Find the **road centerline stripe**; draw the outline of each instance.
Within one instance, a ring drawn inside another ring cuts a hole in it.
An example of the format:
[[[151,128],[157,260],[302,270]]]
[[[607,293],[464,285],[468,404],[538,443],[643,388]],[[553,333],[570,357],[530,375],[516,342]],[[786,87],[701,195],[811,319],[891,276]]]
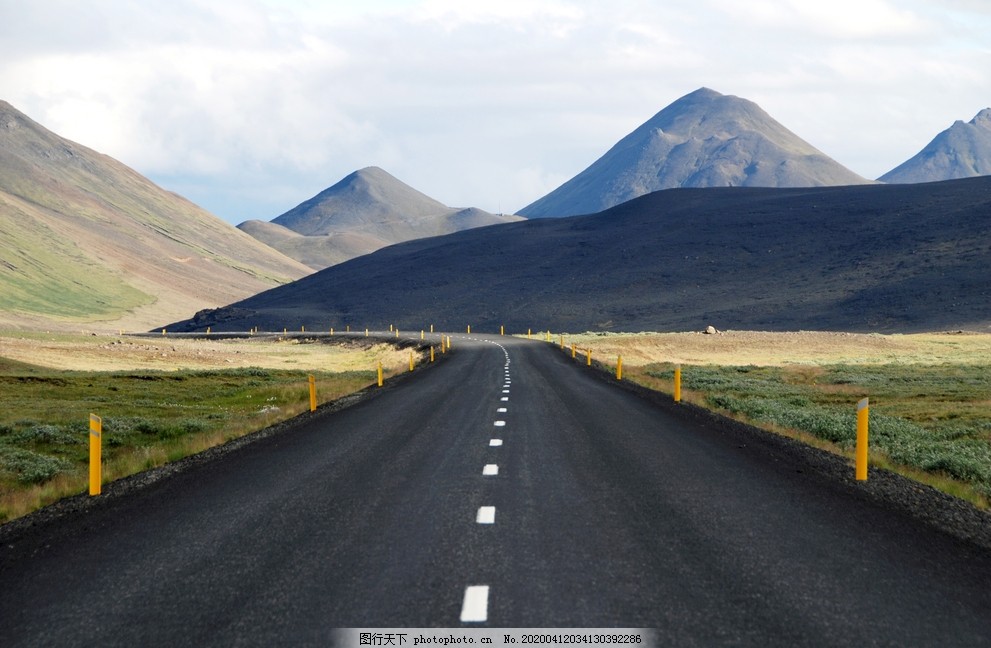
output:
[[[500,439],[494,438],[490,440],[489,445],[491,447],[498,447],[502,446],[504,440]]]
[[[498,475],[499,469],[497,464],[486,464],[483,468],[483,475],[489,476],[493,476]]]
[[[496,511],[495,506],[482,506],[477,510],[476,521],[479,524],[494,524]]]
[[[487,612],[489,592],[489,586],[485,585],[468,586],[465,590],[460,618],[460,621],[465,623],[476,622],[483,622],[487,621]]]

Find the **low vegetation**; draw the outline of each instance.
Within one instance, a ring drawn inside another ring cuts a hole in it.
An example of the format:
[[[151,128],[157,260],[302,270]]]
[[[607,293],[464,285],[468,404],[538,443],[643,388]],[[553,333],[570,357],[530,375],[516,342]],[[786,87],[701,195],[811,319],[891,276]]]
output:
[[[607,363],[624,354],[624,377],[670,394],[673,384],[674,362],[657,362],[659,355],[695,357],[695,362],[681,362],[683,397],[688,400],[764,428],[793,436],[838,453],[852,457],[856,433],[856,404],[862,397],[870,398],[870,444],[872,465],[891,468],[987,508],[991,490],[991,376],[986,367],[991,355],[991,336],[935,334],[911,336],[889,336],[834,334],[762,334],[733,332],[713,336],[682,334],[579,337],[575,339]],[[771,360],[764,365],[755,362],[760,356]],[[734,357],[747,359],[748,364],[734,363]]]
[[[308,374],[314,374],[319,402],[327,402],[375,383],[376,356],[383,359],[387,375],[401,371],[409,354],[381,344],[350,348],[324,344],[260,341],[253,347],[237,342],[226,343],[229,351],[247,352],[251,360],[277,364],[272,348],[281,349],[281,361],[293,368],[242,367],[217,369],[194,366],[169,370],[149,369],[144,366],[161,360],[162,345],[152,346],[133,340],[126,343],[149,348],[143,357],[134,349],[117,354],[117,364],[131,367],[115,371],[80,371],[45,367],[0,357],[0,521],[12,519],[66,496],[87,490],[89,413],[97,413],[103,420],[103,477],[106,482],[176,460],[299,414],[309,408]],[[60,334],[32,340],[36,347],[55,344],[64,351],[75,347],[81,363],[107,345],[107,340]],[[185,353],[203,363],[216,362],[224,341],[169,341],[170,358]],[[7,349],[24,348],[11,338],[0,337]],[[188,352],[198,346],[206,351],[201,356]],[[23,342],[29,336],[19,335],[15,339]],[[61,362],[72,362],[70,352]],[[119,338],[110,344],[124,345]]]

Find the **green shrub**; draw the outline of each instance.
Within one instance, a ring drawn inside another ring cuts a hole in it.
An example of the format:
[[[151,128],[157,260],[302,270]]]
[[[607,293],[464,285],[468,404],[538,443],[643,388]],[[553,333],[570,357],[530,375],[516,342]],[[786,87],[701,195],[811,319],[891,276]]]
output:
[[[25,449],[5,446],[0,446],[0,469],[15,474],[17,481],[27,484],[37,484],[48,480],[61,472],[70,470],[73,466],[69,461]]]

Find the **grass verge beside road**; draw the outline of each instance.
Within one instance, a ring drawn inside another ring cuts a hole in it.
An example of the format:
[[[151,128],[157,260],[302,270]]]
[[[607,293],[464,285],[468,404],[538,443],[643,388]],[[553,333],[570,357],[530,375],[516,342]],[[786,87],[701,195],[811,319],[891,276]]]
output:
[[[583,349],[592,348],[593,358],[610,365],[622,354],[625,378],[656,390],[672,393],[674,365],[681,364],[683,399],[768,430],[785,434],[851,458],[856,443],[856,401],[869,396],[871,465],[891,469],[988,509],[991,483],[991,336],[970,334],[864,335],[833,333],[773,333],[730,332],[713,335],[683,334],[589,335],[565,337]]]
[[[328,402],[375,383],[377,359],[382,359],[386,376],[405,370],[409,352],[374,343],[317,344],[310,340],[259,340],[255,346],[239,341],[175,340],[150,344],[146,341],[82,336],[30,336],[14,334],[0,337],[0,487],[0,522],[18,517],[68,495],[86,491],[88,481],[88,424],[91,411],[103,418],[103,479],[107,482],[179,459],[298,415],[309,408],[308,374],[314,374],[319,402]],[[19,356],[32,345],[39,349],[38,357],[56,365],[91,365],[106,356],[116,360],[117,371],[79,371],[41,366],[3,357],[7,351]],[[209,368],[233,353],[242,362],[256,361],[276,367]],[[146,368],[178,359],[179,365],[166,370]]]

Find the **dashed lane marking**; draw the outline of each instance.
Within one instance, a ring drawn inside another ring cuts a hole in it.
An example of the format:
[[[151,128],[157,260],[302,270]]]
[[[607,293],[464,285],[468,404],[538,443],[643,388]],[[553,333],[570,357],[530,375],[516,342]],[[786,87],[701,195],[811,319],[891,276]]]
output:
[[[504,427],[507,423],[503,420],[497,420],[493,423],[495,427]]]
[[[506,413],[508,412],[508,408],[502,407],[501,407],[497,409],[497,413]]]
[[[494,506],[482,506],[477,510],[476,522],[480,524],[494,524],[496,510]]]
[[[499,474],[499,469],[497,464],[486,464],[483,468],[483,475],[488,476],[495,476]]]
[[[483,622],[487,621],[487,612],[489,592],[489,586],[485,585],[473,585],[466,588],[464,595],[460,621],[464,623]]]
[[[502,446],[503,442],[502,439],[498,439],[494,438],[489,441],[489,446],[494,447],[498,447]]]

